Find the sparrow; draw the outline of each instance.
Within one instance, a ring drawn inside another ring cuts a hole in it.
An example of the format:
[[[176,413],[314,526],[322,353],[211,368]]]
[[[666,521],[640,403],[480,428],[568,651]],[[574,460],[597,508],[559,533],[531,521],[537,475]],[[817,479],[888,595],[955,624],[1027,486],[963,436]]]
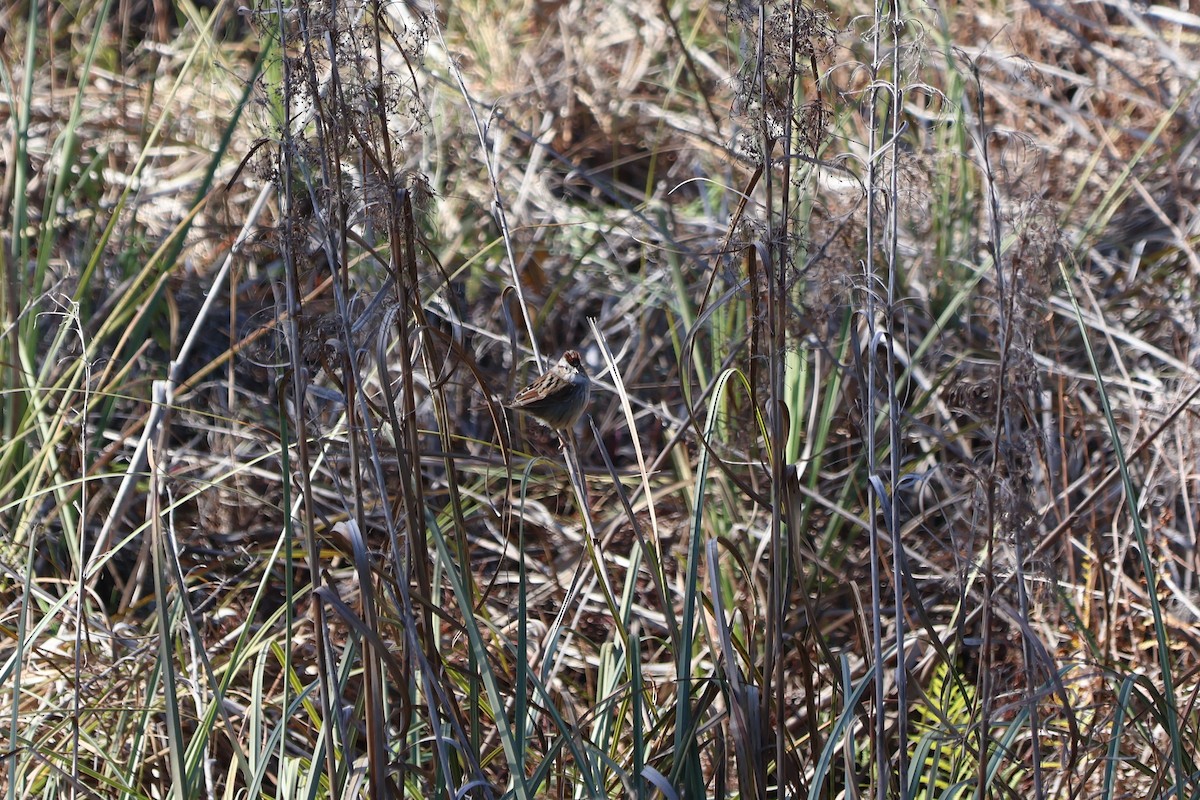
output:
[[[551,429],[557,431],[571,428],[587,407],[590,397],[590,381],[583,367],[580,354],[574,350],[568,350],[562,356],[558,363],[528,386],[517,393],[507,408],[529,414]]]

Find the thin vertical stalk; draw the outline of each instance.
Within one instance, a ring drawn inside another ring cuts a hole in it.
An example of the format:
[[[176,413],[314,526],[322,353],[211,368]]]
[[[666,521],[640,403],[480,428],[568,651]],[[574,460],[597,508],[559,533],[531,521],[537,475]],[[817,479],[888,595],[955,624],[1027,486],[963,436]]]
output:
[[[887,500],[880,492],[875,416],[876,358],[876,267],[875,258],[878,236],[876,229],[877,194],[878,190],[879,106],[882,89],[878,81],[883,58],[883,0],[875,5],[873,21],[874,31],[871,70],[873,83],[868,112],[866,247],[864,263],[864,302],[867,339],[865,381],[861,364],[859,393],[862,423],[865,429],[869,482],[868,512],[871,583],[873,676],[874,684],[874,719],[875,797],[880,800],[886,799],[888,761],[885,743],[886,732],[882,618],[880,530],[877,512]],[[861,358],[863,349],[861,341],[855,341],[855,357]],[[858,326],[853,329],[857,337]]]

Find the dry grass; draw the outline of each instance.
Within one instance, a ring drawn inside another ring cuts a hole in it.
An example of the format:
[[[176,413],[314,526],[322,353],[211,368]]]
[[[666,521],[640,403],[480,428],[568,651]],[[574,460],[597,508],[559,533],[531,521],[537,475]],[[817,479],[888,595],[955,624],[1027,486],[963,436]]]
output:
[[[7,796],[731,797],[1192,796],[1196,793],[1198,388],[1196,88],[1200,19],[1189,11],[1115,3],[922,6],[891,20],[862,7],[547,2],[522,5],[322,4],[245,8],[119,2],[0,11],[2,301],[0,339],[0,582]],[[589,417],[567,441],[506,415],[499,403],[570,346],[580,349],[597,385]]]

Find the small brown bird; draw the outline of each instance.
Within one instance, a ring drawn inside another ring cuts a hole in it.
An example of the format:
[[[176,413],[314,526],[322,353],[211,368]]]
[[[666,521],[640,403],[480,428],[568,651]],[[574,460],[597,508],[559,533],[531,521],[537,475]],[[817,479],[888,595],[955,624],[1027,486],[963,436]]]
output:
[[[518,392],[508,407],[531,415],[553,430],[560,431],[572,427],[587,407],[590,397],[590,381],[583,367],[580,354],[574,350],[567,350],[557,364],[527,387]]]

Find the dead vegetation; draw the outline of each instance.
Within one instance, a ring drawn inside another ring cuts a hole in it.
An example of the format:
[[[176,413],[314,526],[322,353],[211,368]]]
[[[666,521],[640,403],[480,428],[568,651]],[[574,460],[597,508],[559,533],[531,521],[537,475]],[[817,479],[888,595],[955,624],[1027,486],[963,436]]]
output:
[[[1200,18],[1189,9],[1110,3],[925,6],[888,19],[864,7],[546,2],[523,5],[320,3],[250,7],[122,2],[57,9],[14,5],[0,13],[3,275],[0,514],[7,747],[3,781],[13,795],[446,797],[1157,796],[1195,794],[1197,600],[1197,93]],[[501,404],[568,348],[580,349],[594,382],[591,414],[566,441],[506,413]]]

